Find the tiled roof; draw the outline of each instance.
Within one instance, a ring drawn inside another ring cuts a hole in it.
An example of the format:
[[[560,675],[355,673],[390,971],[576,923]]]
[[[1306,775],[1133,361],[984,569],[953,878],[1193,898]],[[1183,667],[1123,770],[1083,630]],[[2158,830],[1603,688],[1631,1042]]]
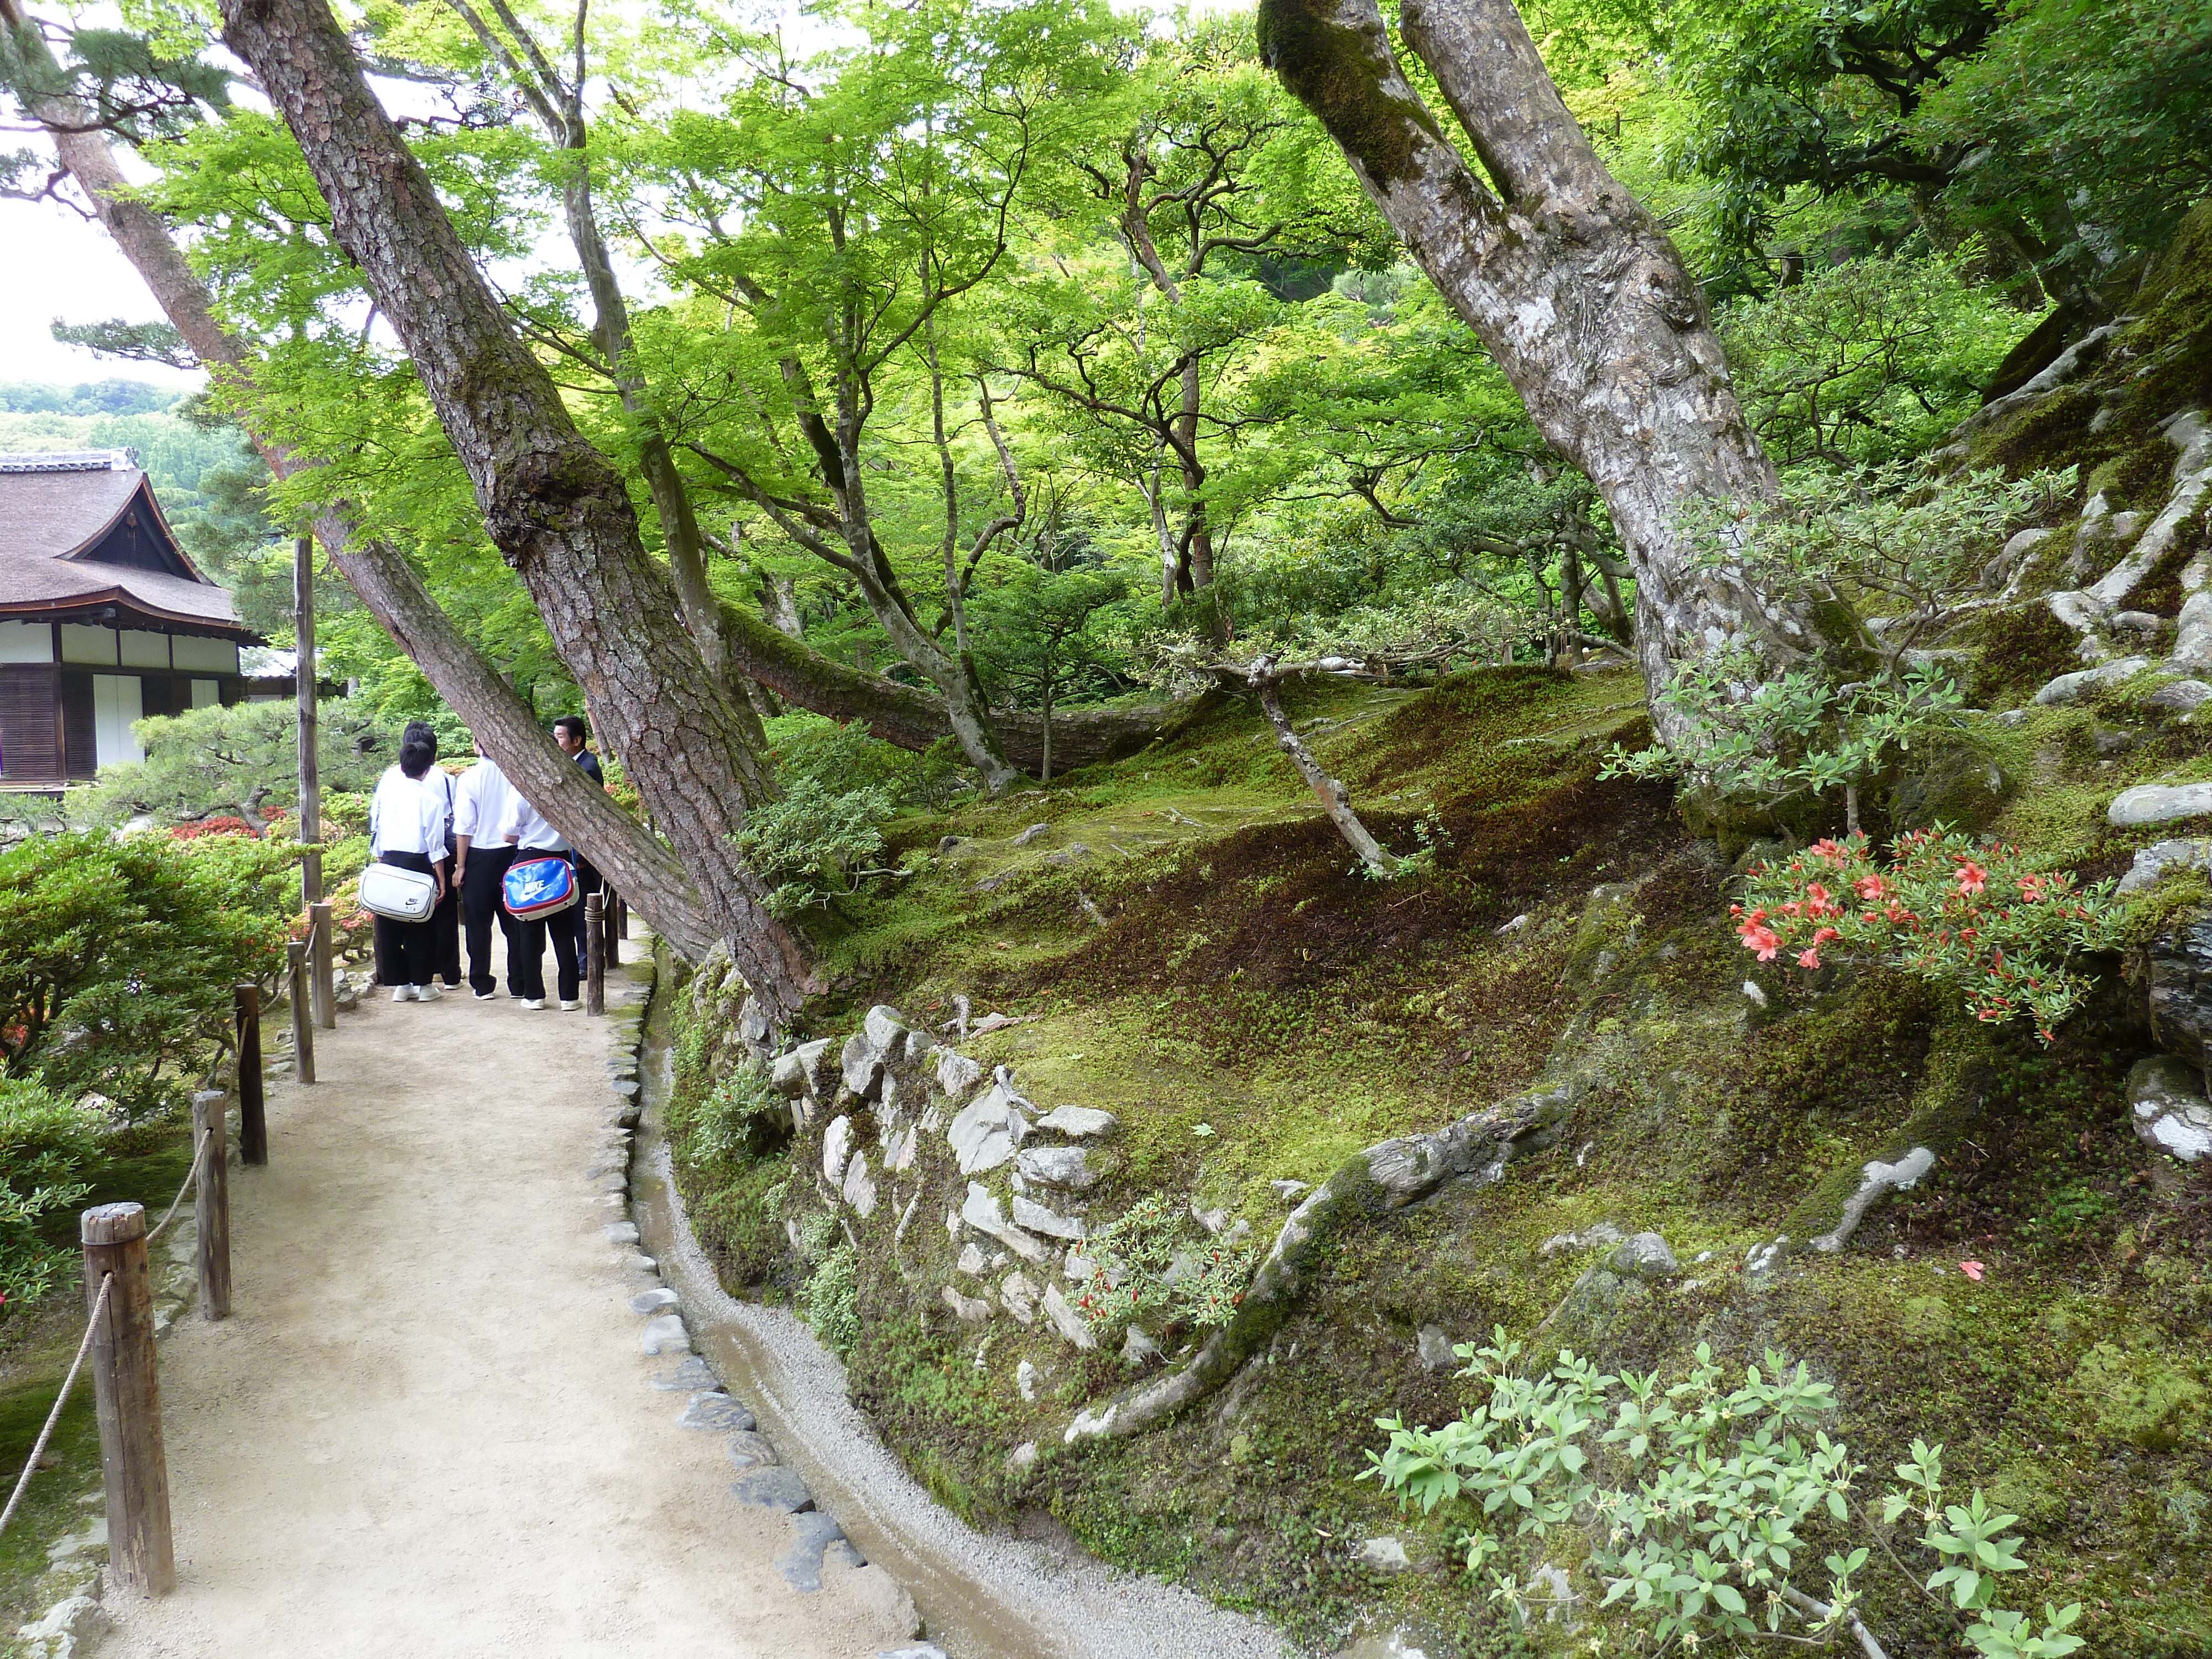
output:
[[[0,614],[112,605],[159,621],[243,634],[228,592],[213,582],[77,557],[103,538],[130,507],[146,480],[125,451],[0,453]],[[173,544],[149,487],[143,496],[164,536]]]

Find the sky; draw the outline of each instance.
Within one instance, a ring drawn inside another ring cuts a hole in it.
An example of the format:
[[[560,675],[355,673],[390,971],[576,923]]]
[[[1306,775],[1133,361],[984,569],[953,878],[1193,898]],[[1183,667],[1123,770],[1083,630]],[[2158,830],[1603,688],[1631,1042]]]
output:
[[[53,204],[0,200],[0,381],[23,380],[72,384],[112,378],[141,380],[169,387],[196,387],[204,377],[148,364],[120,362],[53,341],[49,330],[54,319],[79,324],[118,318],[135,322],[160,321],[160,312],[139,278],[100,228]]]

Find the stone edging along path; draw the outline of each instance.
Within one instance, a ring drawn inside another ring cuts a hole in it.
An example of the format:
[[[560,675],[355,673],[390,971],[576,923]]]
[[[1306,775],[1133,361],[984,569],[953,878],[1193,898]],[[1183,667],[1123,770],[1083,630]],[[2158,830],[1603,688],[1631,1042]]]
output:
[[[651,1378],[653,1389],[689,1395],[678,1420],[684,1426],[724,1437],[727,1455],[739,1473],[729,1489],[738,1500],[785,1516],[791,1545],[775,1564],[787,1582],[799,1593],[819,1592],[825,1565],[834,1562],[858,1569],[866,1559],[833,1515],[818,1507],[803,1477],[782,1463],[750,1408],[730,1394],[692,1344],[678,1293],[663,1280],[658,1261],[641,1250],[639,1226],[627,1213],[630,1200],[630,1166],[641,1112],[640,1062],[644,1042],[644,996],[615,1017],[626,1027],[618,1037],[619,1053],[608,1061],[614,1096],[599,1150],[585,1173],[609,1207],[624,1216],[605,1224],[605,1237],[621,1258],[634,1288],[627,1305],[647,1322],[640,1340],[647,1357],[675,1358],[676,1364]],[[931,1643],[884,1651],[884,1659],[946,1659],[943,1650]],[[912,1599],[900,1591],[911,1619]],[[919,1634],[919,1619],[908,1626]]]

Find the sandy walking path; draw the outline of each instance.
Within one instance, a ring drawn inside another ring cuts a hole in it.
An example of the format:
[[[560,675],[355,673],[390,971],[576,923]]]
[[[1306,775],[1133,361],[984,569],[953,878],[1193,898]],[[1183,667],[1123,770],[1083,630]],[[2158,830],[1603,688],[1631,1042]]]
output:
[[[650,1386],[675,1360],[646,1358],[627,1297],[638,1288],[602,1232],[621,1212],[603,1206],[585,1177],[609,1100],[610,1022],[470,998],[465,987],[432,1006],[393,1006],[380,990],[316,1041],[320,1084],[271,1090],[270,1165],[231,1174],[235,1313],[215,1325],[188,1314],[160,1357],[180,1589],[157,1604],[111,1595],[119,1626],[102,1659],[256,1659],[256,1656],[469,1659],[477,1655],[870,1656],[904,1641],[882,1569],[830,1566],[818,1593],[794,1591],[775,1566],[790,1544],[784,1520],[734,1499],[721,1437],[677,1425],[686,1396]]]

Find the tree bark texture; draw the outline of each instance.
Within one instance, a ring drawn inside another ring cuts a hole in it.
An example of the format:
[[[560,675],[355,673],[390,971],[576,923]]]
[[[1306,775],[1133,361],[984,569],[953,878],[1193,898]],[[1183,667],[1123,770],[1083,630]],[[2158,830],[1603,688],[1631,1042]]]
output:
[[[1735,399],[1700,290],[1658,222],[1609,173],[1567,111],[1510,0],[1407,0],[1402,17],[1407,41],[1433,73],[1497,189],[1482,184],[1402,73],[1376,0],[1261,0],[1257,29],[1263,58],[1334,136],[1365,189],[1437,288],[1489,348],[1549,443],[1587,473],[1606,501],[1637,576],[1637,651],[1652,691],[1670,686],[1677,661],[1742,640],[1780,663],[1857,647],[1857,624],[1846,611],[1771,605],[1735,571],[1693,569],[1675,527],[1679,508],[1697,496],[1769,501],[1778,484]],[[1668,742],[1681,738],[1680,720],[1655,702],[1654,725]]]
[[[774,1017],[790,1014],[814,985],[799,941],[765,910],[763,890],[731,845],[748,804],[773,790],[738,709],[679,623],[670,580],[647,553],[622,479],[575,428],[544,368],[517,338],[452,226],[428,179],[369,90],[348,40],[323,0],[232,0],[223,9],[226,42],[250,64],[295,137],[332,214],[333,230],[401,340],[474,487],[489,534],[526,583],[563,659],[584,690],[597,724],[627,763],[748,981]]]

